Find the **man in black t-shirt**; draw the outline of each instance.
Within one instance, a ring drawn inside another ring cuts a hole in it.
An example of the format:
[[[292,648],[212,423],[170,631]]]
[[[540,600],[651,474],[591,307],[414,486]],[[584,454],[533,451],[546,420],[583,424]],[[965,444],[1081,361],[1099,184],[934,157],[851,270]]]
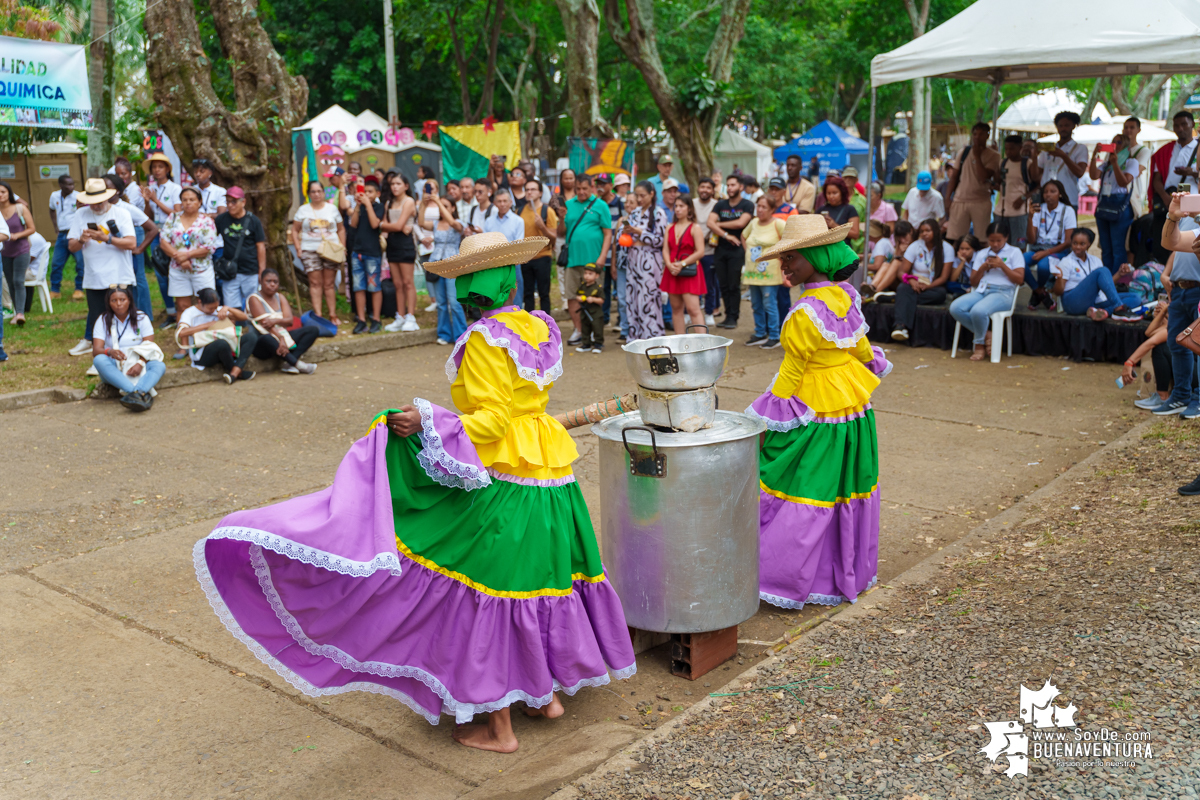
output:
[[[750,222],[754,213],[754,204],[742,198],[743,184],[735,174],[726,179],[728,199],[720,200],[713,208],[707,222],[708,230],[717,236],[713,260],[714,269],[721,292],[725,318],[716,327],[730,329],[736,328],[739,316],[741,298],[740,277],[746,259],[741,236],[743,230]]]
[[[380,318],[382,308],[381,277],[382,249],[379,236],[379,227],[384,211],[379,196],[378,180],[373,176],[367,176],[364,180],[364,189],[350,215],[350,225],[354,230],[350,246],[351,258],[351,281],[358,319],[352,333],[359,334],[365,331],[376,333],[382,329]],[[366,296],[371,294],[372,312],[369,329],[366,314]]]
[[[259,275],[266,266],[266,239],[264,227],[256,215],[247,211],[244,191],[241,187],[235,186],[229,189],[226,195],[227,210],[215,217],[215,226],[218,233],[224,240],[223,258],[236,261],[237,274],[233,279],[224,281],[222,288],[225,305],[237,309],[244,309],[248,296],[257,290]]]

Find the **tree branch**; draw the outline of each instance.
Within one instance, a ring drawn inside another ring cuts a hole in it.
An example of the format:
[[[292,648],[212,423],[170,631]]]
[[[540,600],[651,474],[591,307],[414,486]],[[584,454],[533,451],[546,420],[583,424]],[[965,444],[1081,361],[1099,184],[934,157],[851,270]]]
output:
[[[841,128],[848,128],[853,121],[855,113],[863,98],[869,81],[864,79],[860,85],[859,89],[855,98],[844,118],[841,124]]]
[[[684,19],[675,29],[672,34],[673,35],[681,33],[694,22],[707,15],[721,6],[721,0],[712,0],[708,5],[695,11]]]

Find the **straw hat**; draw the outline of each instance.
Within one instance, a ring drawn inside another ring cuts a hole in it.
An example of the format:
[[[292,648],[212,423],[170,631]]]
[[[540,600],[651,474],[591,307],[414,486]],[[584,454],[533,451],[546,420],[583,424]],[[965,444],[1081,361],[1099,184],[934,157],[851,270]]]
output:
[[[89,205],[101,203],[108,200],[117,194],[117,190],[109,188],[102,178],[90,178],[86,180],[83,193],[78,196],[78,202]]]
[[[492,268],[527,263],[550,244],[546,237],[527,237],[510,243],[501,232],[485,232],[466,237],[462,240],[458,255],[447,259],[423,264],[424,269],[441,277],[454,278]]]
[[[846,239],[852,226],[848,224],[829,229],[823,215],[816,214],[797,214],[787,218],[782,236],[778,243],[760,254],[759,260],[770,260],[787,251],[836,243]]]

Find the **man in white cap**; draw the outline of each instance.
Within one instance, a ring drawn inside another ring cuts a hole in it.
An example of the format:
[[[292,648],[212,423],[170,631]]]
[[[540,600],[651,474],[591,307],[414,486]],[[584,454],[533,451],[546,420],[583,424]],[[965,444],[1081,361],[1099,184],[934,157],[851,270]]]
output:
[[[676,199],[679,197],[680,193],[679,183],[673,178],[667,178],[662,184],[659,204],[666,216],[668,222],[674,222],[674,207]]]

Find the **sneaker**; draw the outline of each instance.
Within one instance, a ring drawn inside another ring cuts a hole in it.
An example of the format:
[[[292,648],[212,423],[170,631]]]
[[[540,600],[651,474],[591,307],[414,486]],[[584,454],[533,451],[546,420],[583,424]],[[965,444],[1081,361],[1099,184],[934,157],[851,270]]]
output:
[[[304,374],[310,375],[314,373],[317,365],[299,360],[296,365],[300,372]]]
[[[599,354],[603,352],[603,347],[601,346],[596,346],[598,347],[593,347],[591,350],[592,353]]]
[[[122,395],[119,400],[120,404],[131,411],[140,411],[140,399],[136,391],[131,391]]]
[[[1108,318],[1109,314],[1106,310],[1094,307],[1092,307],[1087,310],[1087,317],[1093,321],[1100,322]]]
[[[450,342],[444,339],[439,337],[436,341],[437,346],[438,345],[448,345],[451,343]]]
[[[1181,414],[1188,408],[1189,404],[1181,401],[1167,401],[1151,410],[1154,415],[1165,416],[1177,415]]]
[[[138,391],[137,394],[141,396],[142,402],[137,411],[142,412],[150,410],[154,402],[154,396],[146,391]]]
[[[420,330],[420,327],[412,314],[407,314],[404,319],[404,322],[400,329],[403,332],[412,332]]]
[[[1050,311],[1055,311],[1057,307],[1057,300],[1050,292],[1046,292],[1042,300],[1043,305]]]
[[[84,300],[86,296],[82,290],[76,289],[72,295],[72,300],[77,301]]]
[[[376,319],[372,319],[369,324],[368,333],[373,334],[381,332],[382,328],[380,321]]]
[[[746,342],[746,346],[760,346],[768,340],[768,337],[764,335],[753,334]]]
[[[187,352],[184,350],[179,350],[172,354],[173,360],[181,360],[187,357]]]
[[[586,353],[591,352],[592,349],[590,345],[584,345],[576,348],[574,352],[581,353]]]
[[[243,370],[238,377],[238,381],[252,381],[256,376],[256,372],[248,370]]]
[[[1178,488],[1177,493],[1184,496],[1195,496],[1200,495],[1200,476],[1197,476],[1193,481]]]
[[[1183,419],[1192,420],[1200,418],[1200,403],[1192,403],[1185,409],[1181,415]]]
[[[397,315],[394,321],[383,327],[384,330],[390,332],[399,332],[402,330],[405,323],[405,317]]]
[[[893,302],[896,294],[894,291],[880,291],[873,294],[872,297],[875,302]]]
[[[175,320],[169,318],[159,326],[159,330],[166,330],[173,329],[177,324]]]
[[[290,364],[286,364],[281,368],[280,372],[284,374],[292,375],[296,375],[300,374],[299,366],[294,366]]]
[[[92,352],[92,343],[86,339],[81,339],[76,345],[69,349],[69,354],[72,356],[82,356]]]
[[[892,331],[891,336],[892,340],[897,341],[906,341],[910,338],[906,328],[899,328]]]
[[[436,312],[439,306],[437,302],[435,301],[425,308],[425,312],[429,313]]]
[[[580,332],[576,332],[572,334],[567,342],[568,346],[572,346],[579,345],[582,341],[582,336]]]
[[[768,350],[779,348],[781,345],[780,340],[776,339],[769,339],[762,344],[761,349]]]
[[[715,327],[716,323],[713,314],[706,314],[704,318],[704,322],[706,326],[711,327]]]
[[[352,331],[352,334],[356,335],[364,333],[367,329],[367,324],[364,320],[356,319],[355,325]]]
[[[223,373],[222,378],[228,385],[232,385],[235,380],[229,373]]]
[[[61,299],[61,291],[55,290],[50,292],[50,299],[55,300]]]
[[[1165,401],[1153,394],[1151,397],[1140,399],[1134,402],[1135,407],[1145,410],[1152,410],[1162,405]]]
[[[629,341],[627,335],[623,334],[618,336],[616,340],[618,344],[625,344]]]

